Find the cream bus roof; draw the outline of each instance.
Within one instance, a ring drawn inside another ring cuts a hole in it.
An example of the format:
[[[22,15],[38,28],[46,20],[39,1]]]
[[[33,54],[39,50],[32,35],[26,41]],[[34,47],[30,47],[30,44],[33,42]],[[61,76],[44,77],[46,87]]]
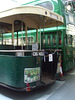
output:
[[[14,21],[15,20],[20,20],[24,21],[27,26],[34,28],[39,28],[40,24],[41,21],[41,27],[42,29],[44,25],[43,24],[43,19],[45,18],[45,28],[49,27],[53,27],[58,25],[58,26],[62,25],[63,23],[63,17],[55,13],[54,13],[47,9],[42,7],[36,6],[21,6],[23,7],[18,7],[11,9],[1,12],[0,13],[0,22],[3,22],[12,24]],[[43,17],[44,15],[44,18]],[[58,21],[58,24],[57,23]]]

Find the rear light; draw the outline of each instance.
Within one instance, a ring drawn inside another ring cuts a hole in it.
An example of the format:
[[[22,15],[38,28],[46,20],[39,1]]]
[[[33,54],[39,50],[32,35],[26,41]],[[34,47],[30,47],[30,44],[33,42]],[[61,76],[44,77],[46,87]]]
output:
[[[29,87],[29,83],[28,83],[25,85]]]
[[[27,86],[26,89],[27,92],[31,90],[30,88],[30,84],[28,83],[25,85]]]
[[[30,91],[30,87],[27,87],[26,90],[28,93]]]

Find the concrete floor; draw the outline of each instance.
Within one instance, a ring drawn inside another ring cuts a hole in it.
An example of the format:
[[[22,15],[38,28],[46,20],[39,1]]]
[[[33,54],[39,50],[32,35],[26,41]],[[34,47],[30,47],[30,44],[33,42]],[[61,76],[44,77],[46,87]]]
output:
[[[16,92],[6,88],[0,86],[0,100],[75,100],[75,69],[74,69],[70,71],[65,75],[65,81],[57,81],[53,84],[45,87],[34,90],[28,93],[26,92]]]

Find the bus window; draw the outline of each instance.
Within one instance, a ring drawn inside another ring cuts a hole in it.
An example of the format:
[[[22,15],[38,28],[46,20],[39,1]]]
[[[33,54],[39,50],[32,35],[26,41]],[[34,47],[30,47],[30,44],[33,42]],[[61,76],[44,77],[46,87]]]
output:
[[[59,45],[61,45],[61,34],[59,34]]]
[[[43,46],[45,46],[45,36],[43,36]]]
[[[48,36],[48,46],[50,46],[50,36]]]
[[[12,37],[11,39],[10,35],[12,31],[12,25],[10,24],[4,23],[0,23],[0,40],[0,44],[7,45],[5,44],[10,45],[12,45]],[[3,28],[2,30],[1,28],[2,26]]]
[[[2,39],[0,39],[0,46],[2,43]]]
[[[23,36],[25,36],[24,32],[25,30],[25,23],[20,20],[15,20],[14,23],[14,32],[15,30],[16,34],[14,34],[15,39],[14,40],[14,45],[17,46],[23,46],[25,43],[25,39],[24,41]]]
[[[34,38],[32,37],[27,37],[28,41],[28,44],[33,44],[34,42]]]
[[[9,45],[12,45],[12,39],[4,39],[3,44],[7,45],[5,44]]]
[[[56,44],[56,38],[54,34],[53,39],[53,46],[57,45]]]
[[[24,47],[26,44],[25,37],[21,38],[18,38],[18,44],[20,47],[23,43]],[[15,39],[16,43],[17,46],[17,39]]]
[[[42,3],[36,4],[37,6],[41,6],[46,8],[50,10],[51,11],[53,11],[53,6],[51,2],[47,1]]]
[[[32,44],[34,43],[34,39],[35,38],[31,37],[31,40],[30,40]]]

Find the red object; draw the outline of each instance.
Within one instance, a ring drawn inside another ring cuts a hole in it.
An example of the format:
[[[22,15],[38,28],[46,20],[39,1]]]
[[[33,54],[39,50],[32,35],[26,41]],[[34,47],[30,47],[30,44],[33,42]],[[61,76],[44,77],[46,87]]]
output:
[[[26,90],[28,93],[30,91],[30,87],[27,87]]]
[[[61,45],[61,40],[59,42]]]
[[[28,83],[25,85],[29,87],[29,83]]]

